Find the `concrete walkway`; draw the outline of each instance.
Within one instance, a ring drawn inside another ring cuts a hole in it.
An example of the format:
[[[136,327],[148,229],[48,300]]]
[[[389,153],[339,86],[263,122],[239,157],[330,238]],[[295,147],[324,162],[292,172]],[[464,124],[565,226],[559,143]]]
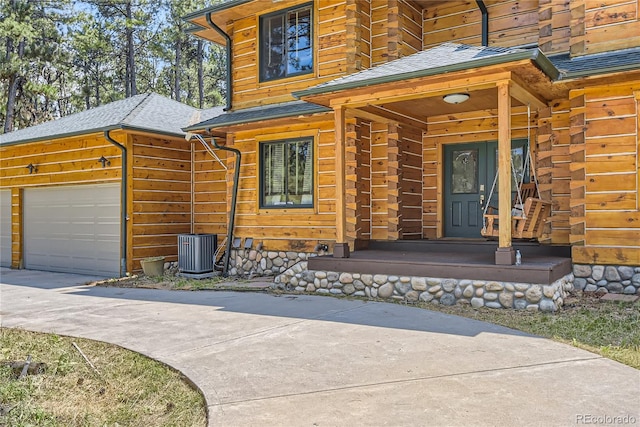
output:
[[[209,407],[209,425],[346,426],[415,425],[444,426],[561,426],[591,424],[639,425],[640,371],[584,351],[482,322],[400,305],[323,297],[242,292],[188,292],[82,286],[93,277],[0,269],[0,313],[2,326],[90,338],[114,343],[162,361],[185,373],[203,392]]]

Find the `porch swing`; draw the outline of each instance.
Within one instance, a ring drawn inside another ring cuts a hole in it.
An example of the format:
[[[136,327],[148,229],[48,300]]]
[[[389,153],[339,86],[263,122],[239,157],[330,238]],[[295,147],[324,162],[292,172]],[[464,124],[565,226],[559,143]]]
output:
[[[527,114],[528,122],[526,152],[523,170],[518,183],[511,213],[512,225],[512,239],[538,239],[542,234],[546,223],[551,213],[551,202],[541,200],[535,168],[532,168],[534,183],[524,183],[525,174],[531,163],[530,136],[530,109],[528,105]],[[483,211],[483,227],[481,231],[482,236],[488,238],[499,237],[499,216],[496,209],[487,203]],[[494,193],[499,173],[496,172],[488,199],[490,201]],[[511,156],[511,175],[517,177],[513,156]]]

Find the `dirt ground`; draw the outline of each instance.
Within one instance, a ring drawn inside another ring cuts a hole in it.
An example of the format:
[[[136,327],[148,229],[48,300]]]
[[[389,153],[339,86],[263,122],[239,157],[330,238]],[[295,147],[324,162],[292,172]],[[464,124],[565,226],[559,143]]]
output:
[[[233,278],[224,278],[219,275],[211,278],[197,279],[177,276],[175,271],[167,271],[162,277],[152,277],[141,274],[118,279],[111,279],[95,283],[95,285],[100,286],[170,290],[181,290],[185,291],[206,290],[265,291],[279,294],[288,292],[272,288],[273,278],[261,277],[251,279]],[[604,302],[618,299],[633,303],[633,301],[627,301],[634,296],[610,295],[599,293],[574,291],[565,299],[562,312],[570,312],[585,309],[593,309],[601,306]]]
[[[224,278],[218,274],[214,277],[201,279],[196,279],[178,276],[175,271],[166,271],[163,276],[153,277],[142,274],[116,279],[110,279],[93,283],[95,285],[100,286],[130,288],[142,288],[168,290],[182,290],[186,291],[203,290],[268,290],[273,282],[273,278],[263,277],[250,279],[234,278]]]

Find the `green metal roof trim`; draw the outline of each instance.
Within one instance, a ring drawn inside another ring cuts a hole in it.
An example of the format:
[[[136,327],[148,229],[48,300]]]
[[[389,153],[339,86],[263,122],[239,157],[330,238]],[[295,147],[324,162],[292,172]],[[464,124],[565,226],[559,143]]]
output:
[[[184,133],[181,128],[196,120],[208,119],[221,112],[215,109],[200,110],[153,93],[134,96],[33,126],[0,135],[0,145],[20,144],[50,139],[56,139],[77,136],[118,129],[142,131],[168,136],[184,137]]]
[[[190,34],[197,33],[195,32],[201,31],[206,29],[206,28],[200,25],[191,23],[191,26],[185,29],[184,32]]]
[[[228,9],[251,2],[256,0],[228,0],[208,7],[188,14],[183,16],[182,19],[187,21],[198,17],[203,16],[208,13],[213,13]]]
[[[249,123],[258,121],[275,119],[303,115],[308,115],[333,111],[332,109],[303,101],[295,101],[285,103],[258,107],[235,111],[225,113],[213,118],[182,129],[185,131],[204,130],[218,127]]]
[[[305,90],[298,91],[293,93],[296,98],[342,90],[360,88],[380,84],[400,81],[415,78],[432,76],[475,68],[503,64],[527,59],[531,60],[548,76],[553,80],[559,78],[559,72],[550,60],[538,49],[514,49],[491,47],[482,47],[451,43],[445,43],[434,48],[416,53],[384,64],[330,81]]]

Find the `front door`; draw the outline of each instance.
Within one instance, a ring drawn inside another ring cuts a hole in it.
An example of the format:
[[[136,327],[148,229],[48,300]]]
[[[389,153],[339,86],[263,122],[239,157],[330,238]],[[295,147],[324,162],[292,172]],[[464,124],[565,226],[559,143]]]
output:
[[[491,192],[497,170],[497,142],[484,142],[480,143],[446,145],[444,151],[444,227],[445,237],[479,238],[483,223],[483,212],[486,204],[497,207],[497,196],[498,182],[495,183],[495,190]],[[515,193],[524,171],[524,165],[526,141],[512,141],[512,160],[517,175],[512,181],[512,188]]]

